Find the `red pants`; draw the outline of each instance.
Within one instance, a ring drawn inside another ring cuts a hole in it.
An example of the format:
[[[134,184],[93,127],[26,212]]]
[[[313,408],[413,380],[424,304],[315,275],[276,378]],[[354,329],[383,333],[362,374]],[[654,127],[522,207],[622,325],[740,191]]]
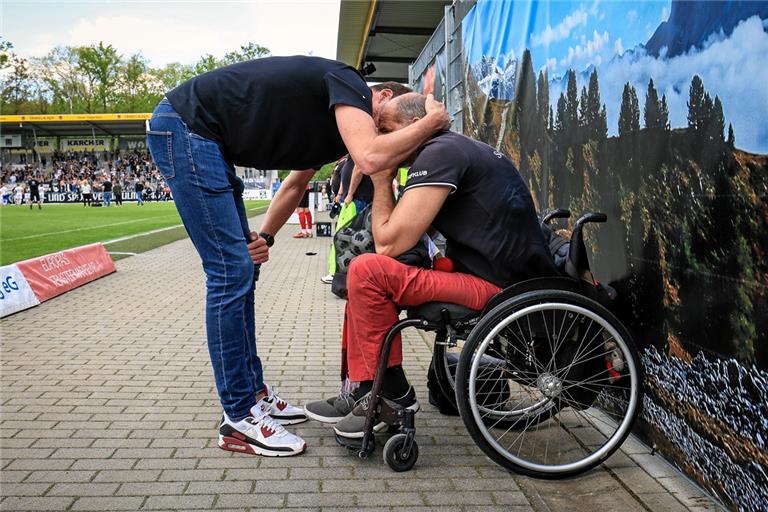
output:
[[[398,321],[398,306],[415,306],[434,301],[458,304],[479,311],[501,288],[478,277],[466,274],[428,270],[405,265],[390,257],[376,254],[363,254],[353,259],[347,275],[348,297],[345,313],[342,343],[342,354],[346,353],[346,363],[349,379],[354,382],[372,380],[376,372],[382,343],[389,328]],[[399,334],[392,344],[387,367],[402,364],[402,342]]]

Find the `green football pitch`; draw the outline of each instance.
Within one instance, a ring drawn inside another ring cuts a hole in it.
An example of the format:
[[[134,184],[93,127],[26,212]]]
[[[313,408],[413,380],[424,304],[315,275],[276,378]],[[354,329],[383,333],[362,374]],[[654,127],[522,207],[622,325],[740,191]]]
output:
[[[154,202],[140,207],[133,203],[126,203],[121,207],[85,207],[81,204],[44,204],[42,210],[24,205],[20,206],[8,205],[0,207],[0,266],[65,249],[97,242],[112,242],[106,245],[115,259],[152,248],[185,237],[186,233],[180,225],[181,221],[173,202]],[[264,212],[270,201],[245,201],[249,216]]]

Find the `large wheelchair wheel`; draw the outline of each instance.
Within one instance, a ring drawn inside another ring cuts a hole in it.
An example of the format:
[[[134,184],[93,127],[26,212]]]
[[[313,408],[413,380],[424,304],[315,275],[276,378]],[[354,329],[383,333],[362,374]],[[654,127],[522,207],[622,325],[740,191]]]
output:
[[[456,370],[457,402],[460,414],[473,440],[492,460],[513,471],[540,478],[562,478],[588,471],[606,460],[628,436],[638,414],[642,397],[639,357],[626,329],[609,311],[595,301],[571,292],[555,290],[541,290],[521,294],[502,303],[481,319],[466,341]],[[486,386],[491,374],[500,388],[505,388],[504,399],[489,402],[486,394],[479,392],[479,382]],[[499,362],[492,367],[482,363],[489,358]]]

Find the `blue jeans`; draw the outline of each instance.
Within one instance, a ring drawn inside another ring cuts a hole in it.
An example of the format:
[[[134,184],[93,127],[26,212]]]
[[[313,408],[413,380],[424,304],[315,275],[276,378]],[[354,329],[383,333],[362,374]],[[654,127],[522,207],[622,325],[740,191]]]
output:
[[[143,191],[136,191],[136,194],[137,204],[143,204]]]
[[[207,342],[217,388],[222,407],[229,418],[236,421],[248,416],[250,408],[255,404],[255,395],[264,389],[262,366],[256,350],[254,309],[254,283],[258,276],[258,269],[251,260],[246,245],[250,239],[250,230],[242,197],[243,183],[236,175],[234,167],[226,161],[217,143],[192,133],[168,101],[164,99],[157,106],[148,125],[147,137],[150,153],[171,190],[182,221],[201,259],[207,279],[206,312]]]
[[[105,207],[106,207],[110,206],[112,197],[112,192],[110,191],[106,191],[104,192],[103,193],[103,200]]]

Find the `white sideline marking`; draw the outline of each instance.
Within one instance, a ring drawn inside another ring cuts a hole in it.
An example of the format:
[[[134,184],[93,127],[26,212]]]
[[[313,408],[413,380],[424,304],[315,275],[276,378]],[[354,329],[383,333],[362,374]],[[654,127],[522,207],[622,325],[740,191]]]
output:
[[[114,243],[139,237],[153,234],[177,228],[183,226],[183,224],[178,224],[166,227],[153,230],[147,232],[139,233],[107,241],[101,242],[105,245]]]
[[[109,224],[90,227],[73,229],[61,231],[42,233],[38,234],[6,239],[8,242],[12,241],[42,237],[46,236],[72,232],[90,230],[133,223],[141,222],[145,222],[157,219],[157,216],[152,218],[142,219],[138,219]]]
[[[139,254],[137,253],[129,252],[109,251],[108,250],[108,254],[115,255],[124,255],[135,256]]]

